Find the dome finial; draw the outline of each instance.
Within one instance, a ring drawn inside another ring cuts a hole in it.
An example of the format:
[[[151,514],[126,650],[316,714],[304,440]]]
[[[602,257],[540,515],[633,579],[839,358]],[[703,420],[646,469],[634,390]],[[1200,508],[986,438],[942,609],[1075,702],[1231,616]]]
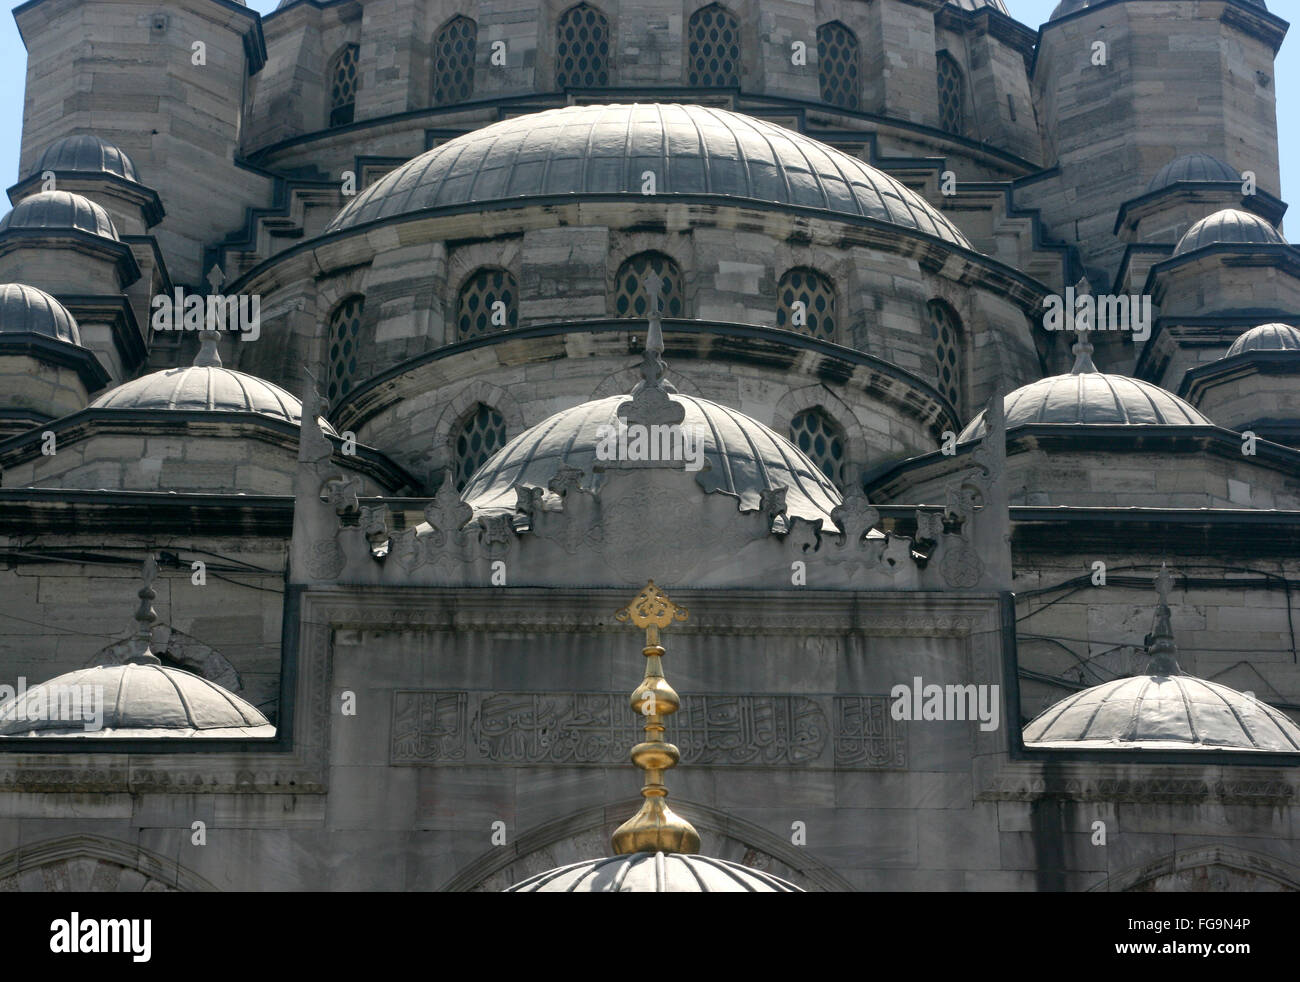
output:
[[[675,604],[650,581],[628,606],[617,612],[616,619],[645,630],[646,643],[643,652],[647,659],[644,680],[631,696],[632,709],[645,717],[646,740],[632,748],[631,757],[636,766],[645,772],[642,807],[635,815],[616,830],[611,839],[615,854],[622,855],[639,852],[695,854],[700,850],[700,837],[691,824],[673,812],[665,802],[668,792],[662,780],[662,772],[676,765],[681,757],[678,748],[662,740],[664,729],[663,718],[676,712],[680,705],[678,696],[663,676],[661,657],[666,650],[660,645],[660,631],[675,621],[685,621],[689,615],[686,609]]]
[[[157,615],[151,603],[157,595],[152,586],[158,572],[158,567],[153,555],[149,554],[144,562],[142,570],[142,585],[138,593],[140,603],[134,616],[138,626],[132,645],[132,652],[124,661],[128,664],[159,665],[162,661],[151,652],[152,628],[157,619]]]
[[[218,344],[221,334],[215,330],[203,330],[200,334],[200,349],[193,363],[194,367],[219,367],[223,364],[218,351]]]
[[[1163,562],[1155,581],[1155,585],[1159,598],[1151,634],[1148,641],[1147,650],[1150,660],[1146,674],[1157,676],[1170,676],[1182,674],[1177,662],[1177,649],[1171,626],[1171,613],[1169,605],[1169,594],[1174,579]]]
[[[1076,330],[1077,340],[1073,347],[1072,351],[1076,359],[1070,374],[1074,375],[1094,373],[1099,372],[1091,358],[1094,348],[1088,338],[1088,327],[1078,327]]]

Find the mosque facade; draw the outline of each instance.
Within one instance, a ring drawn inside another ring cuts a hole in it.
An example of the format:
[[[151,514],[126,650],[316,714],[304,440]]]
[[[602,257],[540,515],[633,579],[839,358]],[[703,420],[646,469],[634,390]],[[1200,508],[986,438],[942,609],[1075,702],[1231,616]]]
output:
[[[288,0],[263,17],[236,0],[30,0],[13,11],[28,53],[19,175],[0,236],[0,887],[21,890],[1300,890],[1300,656],[1291,598],[1300,570],[1300,255],[1282,235],[1274,63],[1289,26],[1261,0],[1064,0],[1041,27],[1018,23],[998,0],[553,0],[537,5],[466,0]]]

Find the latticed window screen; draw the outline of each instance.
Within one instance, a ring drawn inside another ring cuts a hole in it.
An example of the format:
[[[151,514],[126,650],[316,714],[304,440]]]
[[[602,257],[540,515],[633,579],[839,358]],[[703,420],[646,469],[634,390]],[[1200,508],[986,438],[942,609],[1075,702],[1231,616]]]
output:
[[[476,470],[506,444],[506,426],[502,414],[494,408],[480,403],[475,405],[462,424],[456,443],[456,490],[462,491]]]
[[[857,38],[851,30],[838,22],[832,22],[819,26],[817,33],[817,52],[821,97],[824,102],[851,110],[857,110],[859,106],[859,92],[860,58]]]
[[[353,295],[340,302],[331,315],[329,335],[327,390],[325,395],[330,403],[346,394],[351,388],[356,375],[359,335],[364,301],[361,295]]]
[[[556,68],[556,83],[558,88],[604,87],[609,84],[609,33],[608,21],[600,11],[584,3],[571,8],[562,15],[557,25]]]
[[[433,46],[433,105],[447,105],[466,101],[473,96],[477,29],[476,23],[467,17],[458,15],[444,25],[435,38]]]
[[[458,300],[458,339],[463,340],[499,331],[514,329],[518,323],[518,293],[515,279],[509,271],[498,268],[486,268],[476,271],[462,286]]]
[[[689,60],[688,85],[702,87],[739,87],[741,74],[741,41],[739,24],[736,18],[721,6],[714,4],[698,10],[691,16],[688,28]]]
[[[666,317],[681,317],[683,313],[683,290],[680,272],[677,267],[669,258],[658,253],[648,252],[631,257],[620,267],[616,281],[613,308],[615,317],[644,318],[649,316],[649,299],[644,284],[647,277],[653,275],[660,278],[660,315]]]
[[[331,127],[349,124],[353,121],[358,83],[358,71],[359,45],[349,44],[343,47],[334,58],[329,74],[330,84],[330,106],[329,123]]]
[[[820,406],[801,411],[792,420],[790,426],[791,439],[801,451],[810,458],[828,479],[838,486],[843,486],[844,459],[846,441],[843,431]]]
[[[778,284],[777,326],[824,340],[834,341],[836,328],[835,293],[833,285],[827,278],[812,270],[796,268],[786,272]],[[802,301],[802,309],[795,305]]]
[[[945,52],[939,52],[936,58],[941,128],[949,132],[960,135],[965,134],[964,99],[964,84],[961,70],[956,61]]]
[[[959,317],[944,301],[933,300],[928,305],[929,326],[936,357],[939,390],[960,413],[962,409],[961,398],[962,393],[961,376],[961,330]]]

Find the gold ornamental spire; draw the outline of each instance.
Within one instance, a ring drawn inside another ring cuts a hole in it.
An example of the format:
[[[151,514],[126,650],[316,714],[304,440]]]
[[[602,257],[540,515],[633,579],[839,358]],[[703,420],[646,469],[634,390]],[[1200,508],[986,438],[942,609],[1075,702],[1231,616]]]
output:
[[[642,806],[636,814],[616,830],[611,839],[615,854],[624,855],[638,852],[695,854],[700,850],[700,837],[691,824],[672,811],[665,802],[668,792],[662,780],[663,772],[679,763],[680,755],[677,747],[663,741],[664,718],[679,710],[679,697],[663,676],[661,658],[665,651],[660,642],[660,631],[675,621],[686,621],[688,610],[675,604],[650,581],[628,606],[617,612],[616,619],[644,629],[646,642],[643,652],[647,659],[644,679],[631,696],[630,702],[634,711],[644,716],[646,739],[632,748],[631,759],[645,774]]]

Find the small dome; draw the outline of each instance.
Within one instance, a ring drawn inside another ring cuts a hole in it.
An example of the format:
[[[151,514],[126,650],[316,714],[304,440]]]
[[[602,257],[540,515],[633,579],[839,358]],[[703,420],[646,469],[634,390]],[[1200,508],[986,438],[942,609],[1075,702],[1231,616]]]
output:
[[[126,153],[116,146],[90,134],[79,134],[61,138],[52,143],[43,151],[32,170],[31,175],[38,175],[47,170],[59,172],[71,172],[89,174],[110,174],[132,182],[137,182],[135,167]]]
[[[563,195],[640,195],[643,173],[649,169],[657,175],[656,199],[684,195],[785,204],[838,215],[874,219],[933,236],[967,249],[971,243],[945,216],[901,183],[863,161],[789,129],[723,109],[677,104],[633,104],[629,105],[577,105],[524,115],[475,130],[419,155],[385,176],[344,207],[327,227],[330,232],[435,208],[501,201],[522,205],[531,197]]]
[[[769,487],[787,487],[787,514],[813,521],[821,517],[828,526],[835,526],[829,512],[842,502],[841,494],[814,463],[789,441],[752,418],[717,403],[677,393],[670,397],[686,409],[682,426],[687,433],[702,432],[705,467],[695,475],[707,492],[721,491],[736,496],[745,508],[758,508],[760,494]],[[611,396],[562,411],[521,433],[478,469],[467,484],[461,498],[477,511],[503,510],[513,512],[516,505],[515,484],[530,484],[545,488],[562,466],[576,467],[589,476],[594,473],[601,428],[618,423],[617,409],[629,396]]]
[[[1287,245],[1286,241],[1273,225],[1262,217],[1236,209],[1225,209],[1198,221],[1185,233],[1175,248],[1174,256],[1181,256],[1217,244]]]
[[[1050,16],[1050,20],[1093,6],[1099,5],[1104,0],[1061,0]],[[1264,0],[1245,0],[1243,2],[1267,10]]]
[[[268,381],[224,367],[191,366],[156,372],[122,384],[93,400],[87,409],[131,409],[232,412],[256,413],[298,425],[301,421],[301,402],[287,391]],[[321,423],[327,433],[334,434],[333,428],[322,419]]]
[[[107,212],[98,204],[79,194],[56,190],[40,192],[23,199],[0,221],[0,232],[23,229],[46,229],[54,231],[79,231],[118,241],[118,234]]]
[[[1203,153],[1194,153],[1177,157],[1165,165],[1155,176],[1149,184],[1147,189],[1148,193],[1163,189],[1177,183],[1188,182],[1227,182],[1240,183],[1241,177],[1234,169],[1214,156]]]
[[[1158,749],[1209,749],[1290,752],[1300,751],[1300,727],[1276,709],[1226,686],[1181,674],[1167,675],[1143,675],[1106,682],[1065,698],[1035,718],[1023,730],[1026,745],[1059,748]]]
[[[1224,357],[1229,358],[1250,351],[1300,351],[1300,331],[1289,325],[1278,323],[1272,323],[1258,326],[1247,331],[1237,338]]]
[[[226,689],[193,673],[160,665],[128,663],[73,671],[31,688],[0,705],[0,737],[113,737],[118,738],[189,737],[274,737],[276,728],[255,708]],[[66,701],[68,693],[81,694],[83,712],[88,708],[84,702],[102,692],[102,729],[86,729],[84,716],[80,719],[55,719],[61,693]]]
[[[1210,420],[1188,403],[1156,385],[1127,377],[1093,371],[1052,377],[1028,384],[1005,395],[1004,400],[1007,428],[1036,423],[1081,424],[1213,425]],[[984,415],[981,411],[958,436],[959,443],[978,438],[985,432]]]
[[[23,284],[9,283],[0,285],[0,334],[8,335],[21,334],[33,334],[46,336],[77,345],[81,344],[78,326],[72,315],[58,300],[41,290]]]
[[[772,875],[732,862],[696,855],[639,852],[630,854],[580,862],[538,874],[508,888],[505,892],[739,892],[804,892],[797,886]]]

